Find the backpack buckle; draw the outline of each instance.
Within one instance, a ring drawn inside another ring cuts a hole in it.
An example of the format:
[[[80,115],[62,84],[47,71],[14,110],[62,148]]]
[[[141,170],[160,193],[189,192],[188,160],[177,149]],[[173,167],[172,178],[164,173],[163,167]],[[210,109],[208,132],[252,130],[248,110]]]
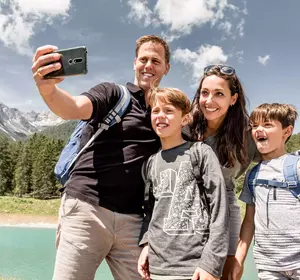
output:
[[[287,187],[288,189],[292,188],[296,188],[297,186],[297,182],[295,181],[287,181],[289,182],[285,182],[287,183]]]
[[[108,130],[109,129],[109,125],[108,125],[104,123],[100,123],[99,122],[98,127],[103,129],[104,130]]]

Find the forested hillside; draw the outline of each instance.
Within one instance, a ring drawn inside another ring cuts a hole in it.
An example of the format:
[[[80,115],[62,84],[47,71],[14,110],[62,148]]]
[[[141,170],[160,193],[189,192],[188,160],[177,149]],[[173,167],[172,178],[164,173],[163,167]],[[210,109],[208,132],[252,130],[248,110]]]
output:
[[[42,131],[41,134],[45,135],[45,136],[66,141],[74,130],[78,122],[79,121],[69,121],[67,122],[57,126],[50,127]]]
[[[76,125],[77,121],[72,121],[45,130],[41,133],[35,134],[23,141],[13,141],[6,136],[0,133],[0,195],[12,195],[22,197],[31,197],[45,199],[51,198],[59,196],[58,190],[61,186],[57,181],[53,172],[55,164],[63,147]]]
[[[54,167],[61,151],[68,137],[73,130],[76,123],[71,122],[35,135],[26,140],[16,142],[9,139],[5,135],[0,135],[0,195],[12,195],[22,197],[31,197],[43,199],[53,198],[59,196],[58,190],[60,186],[53,173]],[[287,144],[287,151],[290,152],[300,150],[300,134],[294,134]],[[242,178],[240,178],[238,184],[238,190],[241,188]]]
[[[293,152],[297,150],[300,150],[300,133],[292,135],[288,142],[287,142],[286,146],[287,152]]]

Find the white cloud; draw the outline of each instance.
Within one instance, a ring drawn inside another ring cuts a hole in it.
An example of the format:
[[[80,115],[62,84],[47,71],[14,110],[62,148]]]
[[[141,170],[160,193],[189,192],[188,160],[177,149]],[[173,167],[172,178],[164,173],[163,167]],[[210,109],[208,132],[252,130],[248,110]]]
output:
[[[155,6],[155,11],[161,23],[165,25],[170,26],[170,30],[173,31],[187,34],[191,33],[192,27],[195,26],[199,26],[213,20],[215,14],[214,10],[216,7],[216,1],[194,0],[158,0]]]
[[[241,51],[237,51],[236,54],[237,60],[241,63],[245,62],[244,61],[244,56],[243,58],[244,54],[244,52],[242,49]]]
[[[238,33],[240,37],[243,37],[244,35],[244,30],[245,20],[246,19],[242,18],[239,23],[238,23],[236,28]]]
[[[175,40],[180,38],[180,36],[178,35],[166,32],[161,31],[163,32],[161,32],[161,37],[168,43],[170,43]]]
[[[157,0],[155,5],[152,11],[148,6],[148,0],[128,0],[127,4],[132,8],[128,18],[134,19],[138,22],[142,22],[146,26],[155,23],[156,25],[159,23],[168,27],[168,37],[171,41],[183,35],[191,34],[193,28],[200,27],[205,24],[209,23],[214,27],[220,20],[224,20],[218,26],[218,28],[225,31],[226,33],[231,34],[232,24],[230,21],[228,15],[225,20],[225,13],[229,13],[231,18],[233,17],[237,18],[240,13],[244,14],[242,10],[238,7],[228,3],[228,0]]]
[[[270,55],[264,55],[266,56],[261,57],[263,56],[258,56],[258,62],[262,64],[262,65],[266,65],[269,59],[270,59]]]
[[[243,14],[248,15],[247,2],[246,0],[243,1],[244,7],[242,11]]]
[[[147,7],[148,2],[146,1],[148,0],[130,0],[126,3],[130,6],[131,10],[131,11],[128,16],[131,20],[138,22],[144,21],[144,26],[146,27],[152,23],[153,21],[152,11]]]
[[[202,76],[204,67],[210,64],[226,63],[228,57],[223,51],[221,47],[217,46],[203,45],[199,47],[198,51],[193,52],[188,49],[176,49],[173,56],[173,60],[183,63],[186,67],[186,68],[191,70],[192,74],[192,80],[194,85],[198,85],[200,77]]]
[[[53,18],[58,16],[64,18],[68,15],[68,11],[71,5],[71,0],[0,0],[0,39],[4,44],[5,46],[13,48],[21,54],[31,55],[32,51],[30,47],[29,42],[35,31],[36,26],[41,23],[45,22],[49,24],[52,22]]]
[[[225,22],[221,22],[218,26],[219,29],[224,31],[227,35],[230,35],[231,34],[232,24],[228,21],[223,21]]]

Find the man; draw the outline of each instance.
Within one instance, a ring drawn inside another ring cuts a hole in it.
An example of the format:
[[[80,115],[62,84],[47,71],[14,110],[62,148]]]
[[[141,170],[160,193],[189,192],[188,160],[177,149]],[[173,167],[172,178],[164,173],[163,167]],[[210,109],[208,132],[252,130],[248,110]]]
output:
[[[131,102],[121,122],[101,134],[79,159],[75,164],[70,178],[64,187],[64,192],[60,209],[60,220],[57,239],[57,253],[53,279],[57,280],[64,279],[94,279],[96,270],[105,257],[115,279],[140,279],[136,267],[141,248],[138,247],[138,239],[142,222],[143,182],[141,175],[141,168],[143,161],[156,151],[160,145],[159,141],[152,129],[147,108],[147,98],[150,88],[158,85],[163,76],[167,74],[169,70],[170,51],[166,42],[159,37],[150,35],[139,38],[136,43],[136,57],[134,61],[135,79],[134,84],[128,82],[126,86],[131,93]],[[33,60],[32,73],[41,96],[52,111],[64,119],[75,119],[90,120],[83,134],[81,143],[86,143],[97,128],[98,124],[111,108],[115,105],[121,94],[120,89],[113,83],[102,83],[85,92],[79,96],[72,96],[67,92],[57,86],[64,78],[48,79],[42,78],[47,74],[61,68],[59,55],[52,52],[58,48],[52,46],[44,46],[37,49]]]

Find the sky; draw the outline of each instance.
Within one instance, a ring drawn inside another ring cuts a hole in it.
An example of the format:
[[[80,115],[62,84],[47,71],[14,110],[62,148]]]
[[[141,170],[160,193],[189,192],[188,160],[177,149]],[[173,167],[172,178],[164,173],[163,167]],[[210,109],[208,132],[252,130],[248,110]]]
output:
[[[290,0],[161,0],[9,0],[0,0],[0,61],[1,65],[0,88],[0,102],[25,112],[33,110],[38,111],[48,110],[38,92],[32,77],[31,66],[34,53],[37,47],[47,44],[55,45],[60,49],[85,45],[88,49],[88,67],[89,71],[87,75],[67,78],[59,85],[73,95],[77,95],[102,82],[107,81],[124,84],[128,81],[134,82],[133,62],[135,57],[135,42],[141,35],[152,34],[161,36],[169,42],[171,50],[171,70],[161,82],[161,86],[176,87],[183,90],[192,100],[205,66],[209,64],[221,63],[233,66],[243,85],[248,100],[247,108],[250,113],[258,104],[276,102],[294,104],[300,115],[300,16],[300,1]],[[300,132],[300,120],[297,120],[294,132]]]

